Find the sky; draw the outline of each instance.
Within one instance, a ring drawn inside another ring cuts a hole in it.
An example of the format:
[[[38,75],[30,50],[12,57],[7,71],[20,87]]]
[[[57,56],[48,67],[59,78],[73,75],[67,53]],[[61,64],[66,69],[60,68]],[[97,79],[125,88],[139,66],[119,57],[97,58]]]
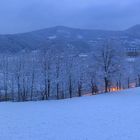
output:
[[[140,0],[0,0],[0,34],[6,34],[26,32],[49,27],[56,26],[66,26],[87,29],[96,29],[117,30],[123,30],[136,24],[140,24],[140,15],[139,17],[140,9]]]

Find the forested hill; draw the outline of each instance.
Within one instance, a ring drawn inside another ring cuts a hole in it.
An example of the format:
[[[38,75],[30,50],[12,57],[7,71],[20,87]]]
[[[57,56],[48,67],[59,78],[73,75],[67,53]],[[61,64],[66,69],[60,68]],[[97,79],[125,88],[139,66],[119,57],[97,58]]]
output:
[[[34,31],[26,33],[7,35],[0,35],[0,51],[3,52],[18,52],[22,50],[30,50],[28,51],[43,49],[47,47],[53,47],[56,49],[65,49],[69,48],[79,52],[88,52],[92,50],[93,48],[97,47],[97,44],[104,40],[109,38],[121,43],[124,47],[127,46],[127,47],[132,46],[136,46],[136,47],[140,46],[140,25],[136,25],[126,30],[121,31],[117,31],[97,30],[90,30],[71,28],[62,26],[58,26],[50,28]]]

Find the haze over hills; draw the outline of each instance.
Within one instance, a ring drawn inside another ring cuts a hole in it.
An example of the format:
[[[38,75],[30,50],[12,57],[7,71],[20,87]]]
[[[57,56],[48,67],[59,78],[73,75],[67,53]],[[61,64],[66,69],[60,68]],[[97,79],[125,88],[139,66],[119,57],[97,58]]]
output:
[[[62,26],[58,26],[40,30],[30,32],[26,33],[17,34],[9,35],[0,35],[0,51],[3,52],[18,52],[22,50],[27,50],[29,51],[43,49],[47,47],[51,47],[62,49],[66,48],[70,48],[79,52],[88,52],[97,47],[97,44],[104,40],[109,39],[115,40],[125,47],[139,47],[140,45],[140,25],[136,25],[126,30],[121,31],[117,31],[97,30],[93,30],[79,29],[66,27]]]

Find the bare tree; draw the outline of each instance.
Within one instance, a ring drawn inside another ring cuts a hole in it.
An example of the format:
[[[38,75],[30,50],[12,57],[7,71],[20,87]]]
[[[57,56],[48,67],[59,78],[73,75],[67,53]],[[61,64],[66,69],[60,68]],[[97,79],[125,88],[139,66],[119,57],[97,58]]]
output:
[[[30,93],[31,91],[30,98],[31,102],[33,99],[34,94],[35,82],[35,56],[33,55],[31,59],[30,57],[31,61],[31,76],[30,74],[31,78],[31,82]],[[37,66],[36,65],[36,67],[37,67]]]
[[[72,56],[68,56],[67,61],[66,67],[67,71],[68,81],[68,89],[69,97],[72,98],[73,96],[73,78],[72,80],[73,76],[72,78],[73,74],[73,69],[74,57]]]
[[[47,99],[45,100],[49,99],[51,90],[51,71],[52,57],[51,50],[47,50],[41,55],[43,55],[42,64],[44,81],[44,93],[41,95],[43,95],[43,99]]]
[[[104,80],[105,92],[109,92],[110,90],[111,82],[113,77],[115,73],[119,70],[120,64],[119,65],[120,60],[118,56],[118,54],[116,50],[113,45],[112,45],[110,41],[106,41],[108,42],[105,42],[103,46],[99,49],[99,54],[96,55],[96,59],[99,66],[101,75],[102,75]]]
[[[9,57],[5,56],[4,61],[4,83],[5,97],[6,102],[8,99],[8,58]]]
[[[82,95],[82,89],[83,85],[82,80],[79,80],[78,83],[78,96],[81,97]]]
[[[59,59],[61,59],[58,55],[56,62],[56,91],[57,99],[61,98],[60,97],[60,72],[61,60]]]
[[[97,80],[98,78],[97,67],[95,63],[96,62],[91,61],[93,62],[88,66],[88,76],[89,80],[87,81],[89,81],[89,85],[92,95],[99,93],[98,92]]]

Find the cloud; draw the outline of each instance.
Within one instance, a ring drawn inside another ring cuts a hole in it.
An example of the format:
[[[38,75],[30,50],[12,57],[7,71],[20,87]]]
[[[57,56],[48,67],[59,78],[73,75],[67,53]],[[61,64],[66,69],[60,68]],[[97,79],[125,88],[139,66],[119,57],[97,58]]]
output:
[[[140,23],[140,16],[139,18],[140,8],[139,10],[140,1],[138,0],[116,0],[118,1],[112,0],[58,0],[27,0],[29,1],[23,0],[1,0],[0,7],[0,16],[1,20],[0,25],[0,33],[7,33],[24,32],[52,26],[61,25],[83,28],[93,28],[98,29],[96,28],[107,29],[112,29],[116,30],[120,29],[124,29],[132,25]]]

